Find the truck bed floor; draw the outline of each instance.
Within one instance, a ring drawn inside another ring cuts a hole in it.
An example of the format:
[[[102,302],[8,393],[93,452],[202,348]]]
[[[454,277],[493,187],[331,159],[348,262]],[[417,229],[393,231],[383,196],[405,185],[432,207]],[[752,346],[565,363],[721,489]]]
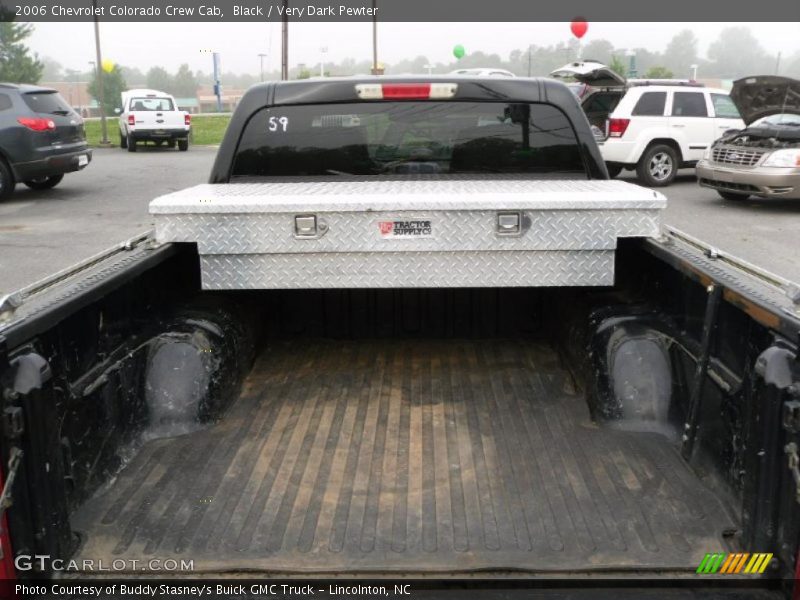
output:
[[[274,342],[261,353],[239,398],[220,422],[204,430],[177,437],[149,441],[106,491],[81,507],[72,522],[86,536],[79,558],[110,559],[193,558],[195,571],[260,570],[302,572],[344,571],[363,572],[516,569],[552,571],[650,569],[695,569],[705,553],[725,549],[721,531],[734,526],[717,499],[685,465],[671,443],[660,434],[624,432],[594,425],[551,347],[526,341],[451,341],[386,340],[361,342]]]

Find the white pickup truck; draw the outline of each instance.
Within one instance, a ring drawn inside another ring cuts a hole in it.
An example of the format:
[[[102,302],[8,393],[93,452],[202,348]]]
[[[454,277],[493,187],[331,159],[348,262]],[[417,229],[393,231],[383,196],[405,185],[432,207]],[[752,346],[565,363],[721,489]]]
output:
[[[136,151],[137,143],[150,141],[159,146],[166,142],[169,147],[174,148],[176,144],[181,151],[188,151],[191,115],[184,111],[178,110],[174,97],[166,93],[148,89],[133,89],[121,93],[122,105],[119,121],[120,137],[120,147],[132,152]]]

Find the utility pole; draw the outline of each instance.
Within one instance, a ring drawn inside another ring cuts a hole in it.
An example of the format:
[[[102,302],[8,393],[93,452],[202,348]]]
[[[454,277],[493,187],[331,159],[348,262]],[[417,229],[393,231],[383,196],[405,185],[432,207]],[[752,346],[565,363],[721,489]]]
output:
[[[259,53],[258,56],[260,59],[260,81],[263,82],[264,80],[264,58],[268,55],[264,53]]]
[[[373,34],[372,38],[373,48],[373,58],[372,75],[378,75],[379,73],[378,65],[377,42],[377,19],[376,0],[372,0],[373,18]]]
[[[532,49],[531,45],[529,45],[528,52],[528,63],[527,76],[531,78],[532,64]]]
[[[284,10],[282,22],[282,36],[281,59],[281,80],[288,80],[289,77],[288,72],[288,0],[283,0],[283,6]]]
[[[98,104],[99,108],[101,125],[101,145],[108,145],[109,143],[104,103],[103,79],[102,74],[102,59],[100,42],[98,13],[97,8],[97,0],[93,0],[94,18],[94,30],[96,49],[96,62],[95,69],[97,81]]]

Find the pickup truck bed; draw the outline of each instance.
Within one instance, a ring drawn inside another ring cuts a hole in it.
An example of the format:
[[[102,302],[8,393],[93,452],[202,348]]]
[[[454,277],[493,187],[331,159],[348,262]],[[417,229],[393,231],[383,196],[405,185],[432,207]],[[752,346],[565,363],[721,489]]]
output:
[[[275,341],[264,347],[229,414],[209,429],[147,443],[106,492],[81,507],[73,524],[87,539],[78,559],[109,557],[145,560],[154,556],[189,556],[199,571],[265,570],[270,571],[445,572],[493,569],[568,571],[646,569],[695,570],[707,551],[725,546],[720,534],[735,527],[721,504],[682,460],[673,442],[663,434],[619,431],[595,425],[553,347],[539,341],[498,339],[491,341],[386,339],[369,341]]]

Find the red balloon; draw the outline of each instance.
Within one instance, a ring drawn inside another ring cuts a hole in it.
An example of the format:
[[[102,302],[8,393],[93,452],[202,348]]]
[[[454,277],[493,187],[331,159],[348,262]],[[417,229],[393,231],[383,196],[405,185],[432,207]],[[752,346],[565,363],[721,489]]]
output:
[[[588,29],[588,22],[578,19],[571,21],[570,28],[573,34],[579,39],[583,37],[586,33]]]

